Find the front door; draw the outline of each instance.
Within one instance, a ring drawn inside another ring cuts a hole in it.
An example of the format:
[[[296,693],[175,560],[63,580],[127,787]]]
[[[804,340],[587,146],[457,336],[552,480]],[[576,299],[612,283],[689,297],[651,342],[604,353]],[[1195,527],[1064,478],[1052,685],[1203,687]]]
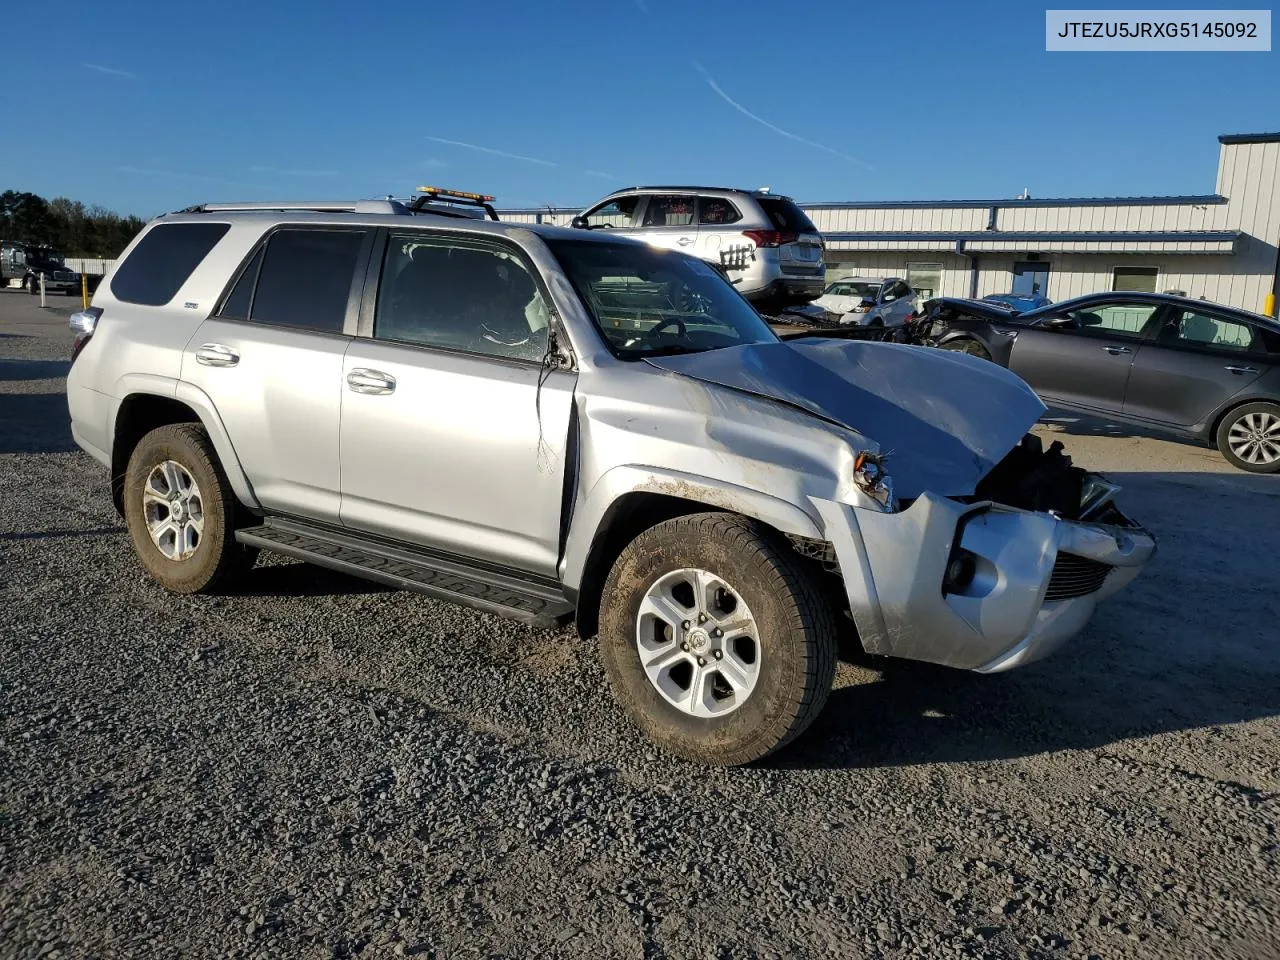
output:
[[[353,341],[343,364],[341,440],[342,523],[353,528],[546,575],[556,575],[569,424],[576,374],[542,366],[548,343],[547,299],[530,263],[517,248],[504,242],[407,229],[392,231],[382,257],[381,278],[367,336]]]
[[[1046,318],[1036,325],[1019,330],[1011,352],[1010,367],[1048,402],[1058,401],[1111,413],[1121,413],[1132,366],[1143,345],[1144,337],[1160,307],[1156,305],[1119,301],[1095,303],[1055,317]]]
[[[1183,426],[1202,423],[1228,400],[1258,379],[1268,367],[1268,356],[1255,341],[1257,337],[1252,325],[1209,310],[1171,309],[1162,320],[1155,341],[1145,346],[1134,363],[1124,409],[1128,415]]]
[[[276,230],[248,263],[218,313],[203,322],[184,350],[181,378],[209,395],[229,434],[237,456],[261,504],[270,511],[337,523],[339,518],[339,434],[342,363],[355,323],[355,305],[349,302],[357,265],[363,262],[367,229],[285,229]]]
[[[1049,270],[1049,263],[1040,261],[1024,261],[1014,263],[1013,271],[1011,293],[1022,297],[1047,296],[1047,289]]]

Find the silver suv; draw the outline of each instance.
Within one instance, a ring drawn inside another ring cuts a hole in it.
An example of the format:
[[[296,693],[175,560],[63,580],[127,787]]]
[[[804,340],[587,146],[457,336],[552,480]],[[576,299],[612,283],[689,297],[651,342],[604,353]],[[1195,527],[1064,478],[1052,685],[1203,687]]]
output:
[[[822,293],[824,273],[824,243],[816,227],[790,198],[760,190],[689,186],[648,186],[615,191],[573,219],[574,228],[600,230],[641,238],[654,246],[680,250],[719,266],[742,294],[765,313],[779,312],[789,306],[810,302]]]
[[[820,712],[833,681],[838,634],[851,630],[869,654],[910,658],[990,673],[1040,659],[1086,625],[1098,602],[1135,577],[1155,548],[1152,536],[1118,512],[1112,486],[1024,435],[1045,409],[1032,390],[1005,369],[964,355],[882,343],[813,339],[782,342],[716,270],[699,259],[605,233],[460,218],[387,203],[199,207],[149,223],[72,326],[78,334],[66,390],[75,441],[110,470],[111,492],[144,570],[176,593],[226,591],[264,549],[550,628],[574,619],[580,636],[597,640],[614,697],[644,733],[674,754],[718,765],[754,761],[796,737]]]

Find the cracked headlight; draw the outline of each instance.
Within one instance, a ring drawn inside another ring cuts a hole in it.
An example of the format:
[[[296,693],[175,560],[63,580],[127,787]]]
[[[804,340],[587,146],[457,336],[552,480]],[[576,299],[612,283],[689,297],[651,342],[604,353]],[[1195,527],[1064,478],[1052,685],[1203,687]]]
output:
[[[894,494],[892,481],[884,467],[884,462],[887,455],[862,451],[855,458],[853,473],[854,483],[860,490],[880,505],[885,512],[894,512],[897,508],[897,500]]]

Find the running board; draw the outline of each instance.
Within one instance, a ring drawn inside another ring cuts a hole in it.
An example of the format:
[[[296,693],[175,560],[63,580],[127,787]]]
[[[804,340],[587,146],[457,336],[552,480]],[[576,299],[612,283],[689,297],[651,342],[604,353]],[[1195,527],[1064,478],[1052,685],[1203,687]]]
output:
[[[548,580],[488,566],[406,544],[388,542],[373,537],[293,520],[269,517],[263,525],[236,531],[236,541],[359,577],[527,622],[536,627],[552,628],[566,623],[574,608],[558,585]]]

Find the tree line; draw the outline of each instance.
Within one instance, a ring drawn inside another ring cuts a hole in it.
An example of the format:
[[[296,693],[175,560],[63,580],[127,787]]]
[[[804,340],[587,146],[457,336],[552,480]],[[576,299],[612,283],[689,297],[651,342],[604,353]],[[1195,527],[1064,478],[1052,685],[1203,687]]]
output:
[[[8,190],[0,194],[0,239],[50,244],[67,257],[115,259],[146,223],[136,216],[122,216],[99,205],[89,205],[63,197],[47,200],[33,193]]]

